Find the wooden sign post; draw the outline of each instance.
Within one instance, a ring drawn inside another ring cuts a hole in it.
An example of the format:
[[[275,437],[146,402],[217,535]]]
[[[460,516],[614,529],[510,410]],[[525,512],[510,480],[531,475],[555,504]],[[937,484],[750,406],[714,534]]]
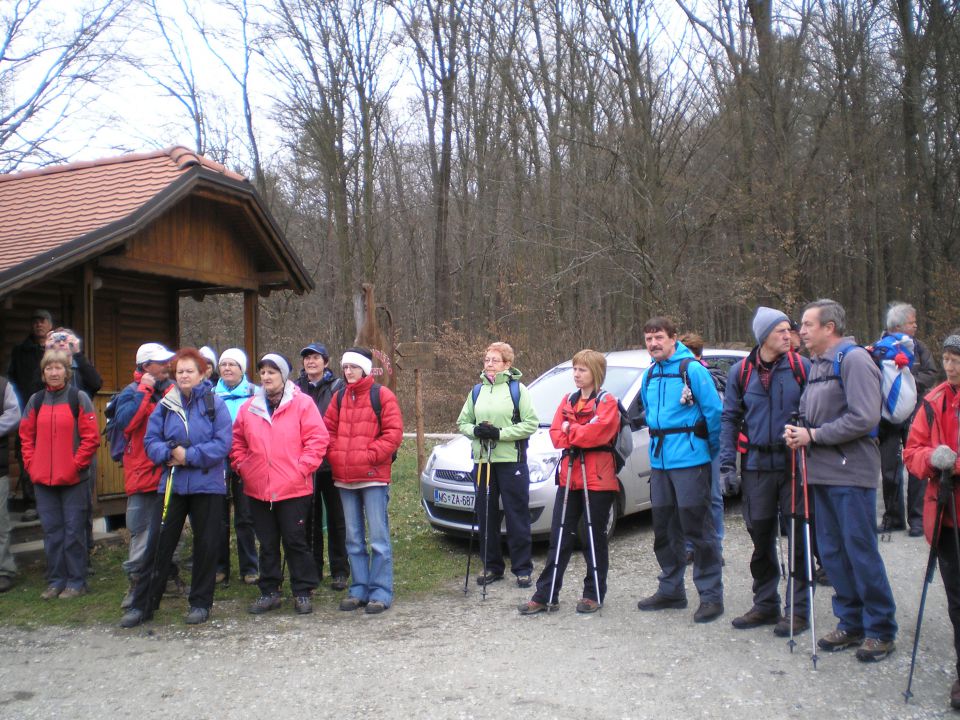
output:
[[[397,344],[396,353],[399,357],[397,364],[401,369],[413,369],[415,382],[415,405],[418,477],[423,471],[426,463],[425,450],[423,403],[421,370],[435,369],[436,364],[438,344],[429,342],[406,342]]]

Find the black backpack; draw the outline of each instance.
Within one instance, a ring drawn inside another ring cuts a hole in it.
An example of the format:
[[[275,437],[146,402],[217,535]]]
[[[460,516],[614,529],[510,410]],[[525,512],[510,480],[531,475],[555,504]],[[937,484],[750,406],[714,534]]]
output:
[[[69,385],[67,389],[67,398],[74,420],[77,420],[79,413],[79,391],[74,385]],[[41,407],[44,399],[45,391],[39,391],[33,395],[30,401],[29,408],[35,413],[39,413]]]

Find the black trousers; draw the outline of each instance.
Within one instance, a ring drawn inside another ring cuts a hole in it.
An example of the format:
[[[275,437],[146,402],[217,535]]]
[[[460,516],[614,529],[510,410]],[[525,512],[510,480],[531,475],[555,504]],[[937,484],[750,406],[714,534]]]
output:
[[[937,549],[938,563],[947,599],[948,613],[953,629],[958,679],[960,679],[960,559],[957,554],[956,533],[954,527],[944,526],[941,531]]]
[[[902,447],[905,446],[910,426],[909,422],[899,425],[894,425],[881,421],[878,437],[881,457],[882,490],[885,510],[881,523],[881,529],[922,528],[923,500],[926,489],[926,481],[909,474],[907,478],[906,509],[904,505],[902,473],[904,468],[902,462]]]
[[[259,557],[260,571],[259,589],[262,595],[279,594],[282,583],[281,543],[290,574],[290,585],[295,596],[305,596],[318,586],[319,582],[315,563],[307,540],[306,525],[312,502],[312,496],[308,495],[269,503],[249,497],[252,517],[260,547]]]
[[[220,525],[223,509],[224,496],[219,494],[194,494],[184,495],[172,494],[165,522],[161,525],[163,502],[156,503],[154,525],[162,528],[159,533],[151,533],[145,559],[151,571],[141,575],[136,586],[131,607],[141,610],[148,619],[159,606],[165,587],[173,556],[180,538],[186,519],[189,515],[193,536],[193,556],[189,602],[190,607],[211,608],[213,603]]]
[[[530,576],[533,570],[529,502],[529,470],[526,462],[495,462],[474,465],[474,479],[480,471],[476,498],[481,560],[485,571],[500,574],[506,571],[500,536],[501,518],[505,516],[508,546],[512,573],[517,576]],[[487,475],[490,471],[489,498],[487,494]],[[487,522],[487,512],[491,517]]]
[[[242,480],[236,472],[228,471],[230,494],[224,503],[217,571],[224,573],[228,582],[230,574],[230,506],[233,505],[234,526],[237,540],[237,552],[240,577],[259,574],[255,532],[249,506],[249,499],[243,492]]]
[[[350,573],[346,549],[346,530],[343,509],[339,491],[334,484],[330,469],[319,469],[314,476],[314,490],[311,511],[308,517],[308,535],[317,571],[318,580],[322,580],[324,563],[324,545],[323,520],[326,515],[327,536],[327,545],[330,573],[332,577],[348,577]]]
[[[545,565],[537,580],[533,601],[546,604],[558,602],[564,574],[573,550],[580,518],[585,516],[584,490],[570,490],[567,500],[567,506],[561,534],[561,519],[565,489],[558,486],[553,513],[550,544]],[[583,545],[582,551],[587,567],[584,579],[582,597],[595,600],[602,604],[607,588],[607,578],[609,563],[607,527],[610,512],[617,495],[615,491],[590,491],[589,496],[589,505],[596,562],[597,578],[599,585],[599,596],[595,585],[589,544]],[[558,544],[560,549],[553,598],[549,598]]]

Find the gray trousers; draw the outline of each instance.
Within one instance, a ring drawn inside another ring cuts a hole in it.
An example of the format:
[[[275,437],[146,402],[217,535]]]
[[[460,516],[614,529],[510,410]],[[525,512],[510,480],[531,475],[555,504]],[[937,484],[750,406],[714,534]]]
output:
[[[711,511],[711,467],[709,463],[699,466],[666,470],[653,469],[651,475],[651,495],[654,532],[654,551],[661,569],[659,577],[659,593],[667,597],[676,598],[685,597],[684,576],[686,568],[684,538],[693,544],[693,581],[703,602],[723,603],[722,571],[720,546]]]
[[[1,475],[0,480],[0,576],[15,577],[17,573],[17,566],[11,551],[11,544],[12,526],[8,509],[10,479],[8,475]]]

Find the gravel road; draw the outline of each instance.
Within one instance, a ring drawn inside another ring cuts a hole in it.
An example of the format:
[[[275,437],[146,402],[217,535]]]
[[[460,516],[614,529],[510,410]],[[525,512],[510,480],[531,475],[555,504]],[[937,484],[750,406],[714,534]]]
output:
[[[127,631],[115,627],[22,629],[0,628],[0,718],[254,718],[258,717],[497,718],[736,718],[742,720],[781,718],[953,718],[948,697],[955,661],[942,586],[937,576],[929,594],[911,703],[901,697],[906,684],[927,544],[898,532],[882,549],[895,592],[901,630],[894,656],[873,666],[857,663],[852,651],[821,655],[816,672],[811,666],[811,633],[802,634],[794,654],[767,628],[737,632],[729,621],[750,606],[748,559],[751,545],[736,508],[727,512],[725,587],[726,615],[710,625],[694,625],[695,594],[688,576],[689,609],[639,613],[635,600],[655,589],[656,572],[649,516],[623,521],[612,543],[609,597],[600,615],[578,617],[573,608],[585,567],[581,558],[571,563],[560,612],[525,618],[514,609],[530,593],[504,581],[492,586],[484,602],[474,584],[464,598],[461,579],[453,578],[433,597],[402,601],[382,616],[340,613],[335,607],[319,607],[313,616],[295,617],[290,607],[269,616],[226,621],[214,614],[209,624],[196,628],[170,625]],[[815,602],[818,635],[833,627],[829,588],[821,588]],[[542,567],[545,546],[538,546],[537,567]]]

